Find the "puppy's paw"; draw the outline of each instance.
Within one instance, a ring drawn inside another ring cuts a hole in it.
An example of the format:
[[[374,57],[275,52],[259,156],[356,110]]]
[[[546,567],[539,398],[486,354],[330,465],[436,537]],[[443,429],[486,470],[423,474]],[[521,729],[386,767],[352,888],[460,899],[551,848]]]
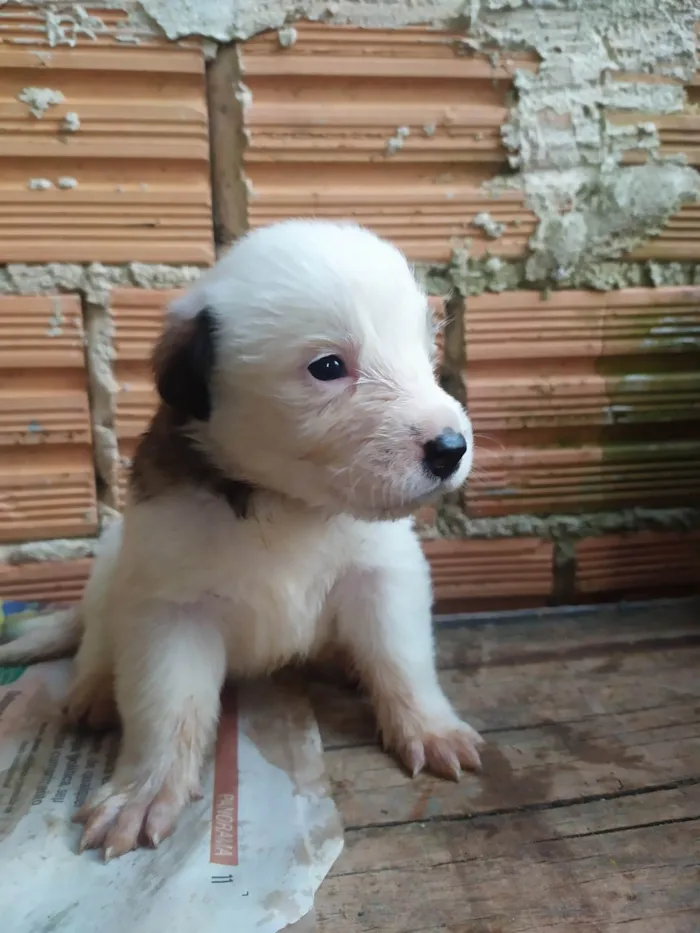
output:
[[[95,673],[75,680],[62,707],[62,714],[69,723],[75,726],[85,726],[97,730],[106,730],[116,727],[120,722],[114,694],[111,674],[104,675]]]
[[[481,767],[479,748],[485,743],[480,735],[469,725],[455,717],[446,723],[427,723],[422,727],[416,728],[415,723],[409,728],[395,728],[393,738],[387,742],[388,747],[395,752],[413,777],[425,769],[438,777],[458,781],[463,770],[479,771]]]
[[[74,816],[74,822],[82,823],[84,828],[79,848],[81,852],[87,849],[102,849],[105,862],[118,857],[141,846],[154,848],[175,830],[181,812],[188,801],[202,798],[198,785],[186,786],[169,779],[157,787],[151,779],[139,780],[116,779],[102,787]]]

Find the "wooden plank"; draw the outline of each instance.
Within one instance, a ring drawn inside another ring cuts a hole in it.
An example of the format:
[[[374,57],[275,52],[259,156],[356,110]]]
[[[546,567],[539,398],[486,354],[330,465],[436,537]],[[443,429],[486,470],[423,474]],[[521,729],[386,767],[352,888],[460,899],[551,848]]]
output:
[[[700,683],[697,673],[700,663],[700,647],[680,647],[673,650],[646,654],[619,656],[609,660],[601,659],[525,665],[520,667],[488,668],[475,673],[457,670],[440,671],[440,677],[444,690],[455,706],[475,727],[487,733],[515,727],[529,728],[544,721],[578,721],[596,715],[657,706],[680,697],[699,697]],[[366,697],[350,690],[312,684],[310,688],[326,749],[374,743],[376,735],[374,714]]]
[[[445,688],[457,707],[485,733],[484,772],[455,785],[422,776],[412,782],[377,746],[369,704],[349,690],[315,683],[312,688],[327,749],[327,766],[347,829],[345,851],[317,897],[319,933],[699,933],[700,917],[700,648],[698,603],[678,602],[646,607],[610,608],[591,612],[447,620],[438,628],[437,655]]]
[[[436,623],[438,665],[443,668],[454,667],[469,668],[537,660],[541,661],[604,656],[632,650],[652,650],[665,647],[669,641],[686,639],[700,641],[700,600],[664,600],[653,604],[616,605],[571,611],[546,610],[539,612],[520,612],[509,615],[492,613],[482,615],[438,619]]]
[[[472,724],[486,734],[511,728],[531,728],[539,723],[584,721],[595,716],[657,706],[686,697],[699,697],[700,635],[695,602],[661,605],[661,619],[643,608],[626,613],[611,610],[567,616],[544,615],[539,621],[516,617],[510,623],[478,622],[472,625],[454,625],[438,630],[437,653],[443,686],[453,703]],[[326,748],[331,749],[376,743],[376,728],[373,713],[366,699],[349,690],[313,682],[310,687]]]
[[[404,822],[429,818],[455,818],[477,813],[498,813],[605,796],[616,796],[651,787],[671,786],[700,776],[700,719],[697,700],[690,699],[655,708],[617,714],[602,714],[575,723],[552,722],[498,733],[483,751],[483,774],[464,776],[458,785],[422,775],[411,781],[389,756],[373,745],[327,751],[326,760],[337,804],[348,828]]]
[[[379,829],[365,829],[347,833],[345,851],[317,897],[319,933],[432,933],[441,929],[450,933],[684,933],[696,933],[700,926],[700,851],[697,845],[700,814],[700,783],[682,788],[525,813],[472,818],[467,821],[426,822]]]
[[[442,669],[458,668],[471,670],[485,666],[512,665],[538,661],[563,660],[593,657],[608,657],[622,653],[648,651],[700,642],[700,599],[673,599],[639,604],[620,604],[559,610],[547,609],[437,617],[435,624],[437,665]],[[333,683],[336,679],[334,670],[329,680]]]

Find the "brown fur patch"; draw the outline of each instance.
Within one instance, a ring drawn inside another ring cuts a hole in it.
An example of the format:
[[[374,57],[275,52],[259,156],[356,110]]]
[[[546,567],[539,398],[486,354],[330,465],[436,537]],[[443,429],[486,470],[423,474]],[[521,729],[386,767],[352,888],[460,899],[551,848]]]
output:
[[[163,403],[156,413],[147,431],[140,439],[133,462],[129,483],[132,500],[137,503],[153,499],[176,488],[202,488],[224,499],[238,517],[243,518],[247,516],[254,488],[251,484],[228,477],[214,464],[209,460],[206,454],[186,433],[186,426],[168,406]]]
[[[210,309],[204,306],[193,318],[172,318],[168,320],[152,354],[152,365],[157,389],[162,400],[174,410],[183,420],[194,419],[207,422],[211,413],[211,378],[215,360],[217,322]]]
[[[190,318],[177,319],[169,320],[160,335],[151,352],[151,367],[157,382],[171,358],[186,347],[195,335],[197,320],[194,316]]]

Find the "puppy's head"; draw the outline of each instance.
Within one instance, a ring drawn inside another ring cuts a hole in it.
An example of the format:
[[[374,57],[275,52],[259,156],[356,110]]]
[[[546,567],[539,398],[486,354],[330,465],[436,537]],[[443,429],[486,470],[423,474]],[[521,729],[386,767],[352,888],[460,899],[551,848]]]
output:
[[[442,491],[453,491],[465,481],[472,462],[472,429],[462,407],[438,386],[432,368],[433,332],[429,307],[402,254],[388,243],[357,226],[313,221],[289,221],[249,233],[171,309],[164,333],[155,355],[157,387],[163,399],[198,438],[218,466],[232,476],[296,498],[314,507],[371,518],[405,514]]]

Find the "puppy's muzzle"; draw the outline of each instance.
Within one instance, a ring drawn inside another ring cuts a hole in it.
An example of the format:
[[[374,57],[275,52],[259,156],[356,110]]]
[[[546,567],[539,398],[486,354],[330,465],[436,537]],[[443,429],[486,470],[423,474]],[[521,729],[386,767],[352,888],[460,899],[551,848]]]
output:
[[[440,480],[446,480],[456,472],[467,450],[467,442],[464,436],[450,428],[446,428],[441,433],[431,440],[425,443],[423,449],[424,453],[423,460],[424,466],[431,475]]]

